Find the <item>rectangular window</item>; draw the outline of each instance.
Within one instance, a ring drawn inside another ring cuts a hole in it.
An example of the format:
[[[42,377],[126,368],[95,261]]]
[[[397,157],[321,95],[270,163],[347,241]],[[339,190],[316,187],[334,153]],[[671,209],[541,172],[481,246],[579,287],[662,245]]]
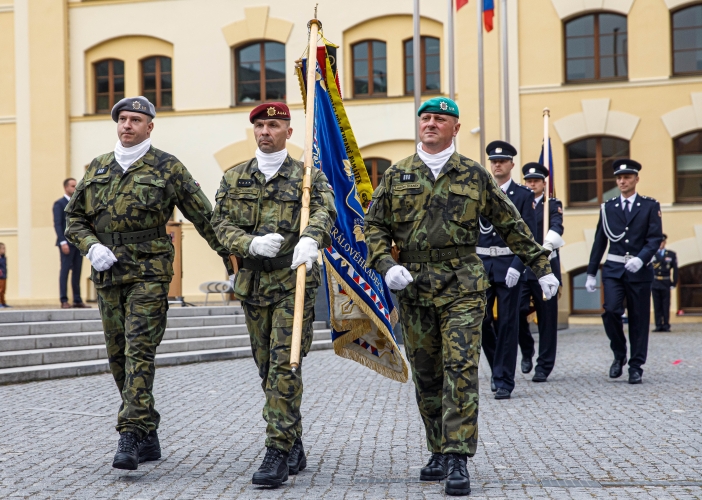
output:
[[[621,139],[609,137],[598,137],[577,141],[567,146],[568,166],[568,200],[569,206],[595,206],[619,194],[612,168],[614,160],[629,157],[629,142]]]
[[[95,113],[110,113],[115,104],[125,97],[124,90],[124,62],[116,59],[109,59],[94,63],[95,83]]]
[[[385,42],[377,41],[365,41],[355,44],[352,48],[353,88],[355,97],[384,96],[387,94],[387,61],[386,46]]]
[[[142,60],[141,64],[142,72],[142,95],[148,99],[154,105],[157,110],[165,110],[172,109],[173,101],[171,58],[167,57],[153,57]]]
[[[420,45],[422,54],[421,59],[421,86],[423,94],[434,93],[439,93],[441,86],[440,63],[440,42],[438,38],[432,37],[421,37]],[[405,80],[405,94],[414,94],[413,40],[409,39],[404,42]]]
[[[284,101],[286,97],[285,52],[285,45],[277,42],[258,42],[235,50],[236,78],[236,104],[247,104],[271,100]]]
[[[628,76],[627,59],[628,48],[627,17],[615,14],[602,13],[586,15],[570,21],[565,24],[565,70],[567,82],[581,82],[607,80],[619,80],[624,79]]]
[[[678,75],[698,74],[702,73],[702,5],[696,5],[676,11],[672,15],[672,20],[673,74]]]

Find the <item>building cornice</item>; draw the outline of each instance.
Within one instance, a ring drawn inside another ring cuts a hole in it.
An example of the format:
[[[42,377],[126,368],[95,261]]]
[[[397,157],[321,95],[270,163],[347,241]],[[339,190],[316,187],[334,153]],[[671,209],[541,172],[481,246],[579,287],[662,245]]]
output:
[[[18,232],[17,228],[0,228],[0,237],[2,237],[17,236]]]
[[[3,13],[14,12],[14,5],[10,4],[12,5],[0,5],[0,13]]]
[[[71,1],[67,4],[69,8],[74,8],[93,7],[98,6],[117,5],[121,4],[142,3],[160,1],[171,1],[169,0],[88,0],[90,1],[82,0],[76,1]]]
[[[14,116],[0,116],[0,125],[5,124],[12,124],[16,123],[16,117]]]
[[[556,84],[546,85],[524,86],[520,87],[520,95],[552,93],[580,92],[585,91],[622,89],[676,85],[697,84],[702,83],[702,77],[661,77],[636,79],[627,81],[607,83],[573,84]]]

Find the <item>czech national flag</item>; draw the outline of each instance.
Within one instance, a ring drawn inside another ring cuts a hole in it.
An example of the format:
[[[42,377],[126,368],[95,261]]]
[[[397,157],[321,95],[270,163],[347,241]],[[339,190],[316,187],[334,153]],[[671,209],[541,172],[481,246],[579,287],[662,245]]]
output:
[[[494,8],[494,0],[482,0],[483,4],[483,19],[485,28],[487,32],[491,32],[493,28]],[[464,6],[467,5],[469,0],[456,0],[456,10],[458,10]]]

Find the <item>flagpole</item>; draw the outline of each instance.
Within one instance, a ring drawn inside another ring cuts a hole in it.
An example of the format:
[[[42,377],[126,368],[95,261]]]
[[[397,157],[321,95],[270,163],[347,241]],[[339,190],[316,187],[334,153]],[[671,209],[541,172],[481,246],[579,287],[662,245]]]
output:
[[[510,111],[509,88],[509,73],[508,38],[508,23],[507,0],[502,0],[501,12],[502,24],[502,42],[503,76],[504,108],[505,141],[510,142]]]
[[[414,5],[413,26],[414,30],[413,35],[413,73],[414,95],[415,113],[414,111],[415,131],[415,144],[419,144],[419,125],[417,113],[421,104],[421,46],[420,23],[420,0],[414,0]]]
[[[484,75],[483,52],[482,11],[483,13],[482,4],[483,0],[476,0],[477,12],[477,24],[478,46],[478,75],[479,105],[479,118],[480,140],[480,152],[481,164],[485,166],[485,120],[484,97]]]
[[[304,159],[304,173],[302,187],[302,204],[300,226],[300,236],[309,224],[309,213],[313,156],[314,111],[315,97],[317,49],[317,41],[319,29],[321,24],[317,18],[317,10],[315,6],[315,18],[308,23],[309,31],[309,38],[306,81],[307,81],[305,138]],[[290,364],[293,372],[296,372],[300,364],[301,344],[303,323],[306,280],[306,265],[300,265],[296,271],[296,283]]]
[[[447,0],[448,8],[448,47],[449,67],[448,65],[449,73],[449,97],[451,100],[455,100],[455,60],[454,47],[455,43],[454,36],[454,0]]]
[[[548,172],[544,188],[544,208],[543,231],[543,241],[546,242],[546,236],[549,230],[549,187],[551,183],[550,172],[551,171],[550,164],[551,160],[549,152],[549,124],[550,112],[549,108],[544,108],[543,112],[544,142],[543,150],[544,166]]]

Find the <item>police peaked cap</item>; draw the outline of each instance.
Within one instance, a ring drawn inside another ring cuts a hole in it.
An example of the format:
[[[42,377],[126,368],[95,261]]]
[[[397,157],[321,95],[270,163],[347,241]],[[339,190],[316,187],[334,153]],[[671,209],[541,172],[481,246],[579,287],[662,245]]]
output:
[[[538,179],[545,180],[549,173],[545,166],[539,163],[535,162],[531,162],[526,164],[522,167],[522,171],[524,175],[524,180],[531,179]]]
[[[418,109],[417,116],[420,116],[424,113],[442,114],[456,117],[457,119],[459,116],[459,109],[456,103],[451,99],[444,97],[435,97],[424,102]]]
[[[136,112],[150,116],[152,119],[155,118],[156,113],[154,105],[146,98],[142,96],[135,97],[131,97],[125,98],[116,103],[112,109],[111,115],[114,122],[118,122],[119,114],[122,111]]]
[[[633,160],[629,159],[620,159],[613,162],[613,173],[615,176],[621,174],[638,174],[642,168],[641,164]]]
[[[494,160],[505,159],[512,160],[517,154],[517,150],[510,144],[504,141],[491,141],[486,148],[486,152],[490,160]]]

